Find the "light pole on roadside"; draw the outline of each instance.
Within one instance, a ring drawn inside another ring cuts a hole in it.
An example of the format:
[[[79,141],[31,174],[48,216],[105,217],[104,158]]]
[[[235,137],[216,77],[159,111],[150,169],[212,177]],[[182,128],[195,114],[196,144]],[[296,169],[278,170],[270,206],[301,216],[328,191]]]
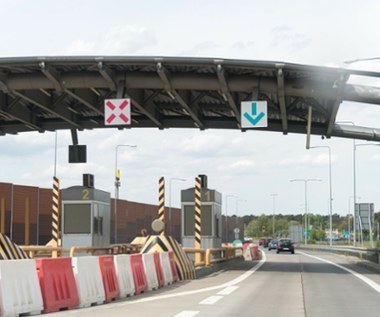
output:
[[[322,148],[326,148],[328,149],[329,161],[329,237],[330,235],[329,240],[330,247],[332,247],[332,203],[333,199],[332,194],[332,182],[331,163],[331,148],[328,146],[312,146],[314,147],[310,147],[310,149]]]
[[[351,224],[350,220],[351,216],[351,198],[355,198],[355,197],[353,196],[349,196],[348,203],[348,230],[349,244],[351,244]],[[361,197],[356,197],[356,198],[357,199],[361,199]]]
[[[317,181],[321,181],[321,179],[293,179],[289,181],[292,182],[304,182],[305,194],[305,245],[307,245],[308,231],[308,214],[307,216],[308,211],[307,192],[307,184],[308,182]]]
[[[274,238],[275,230],[275,200],[276,196],[279,196],[277,195],[279,194],[273,193],[269,195],[272,196],[273,200],[273,224],[272,233],[274,239],[275,237]]]
[[[352,245],[356,246],[356,225],[357,227],[356,220],[356,206],[357,202],[356,185],[356,148],[359,146],[380,146],[380,144],[372,143],[366,143],[356,144],[355,140],[354,138],[353,151],[353,166],[354,174],[353,172],[354,178],[354,208],[353,215],[354,213],[353,220],[354,242],[354,244]]]
[[[117,202],[119,198],[119,188],[121,184],[120,181],[120,172],[118,168],[118,149],[121,147],[126,147],[135,148],[138,146],[134,145],[120,144],[115,146],[115,192],[114,211],[114,215],[115,219],[114,224],[114,242],[116,245],[117,241]]]
[[[187,180],[183,178],[178,178],[174,177],[169,179],[169,233],[170,237],[172,233],[172,228],[171,205],[172,205],[171,200],[172,185],[172,181],[181,181],[183,182]]]

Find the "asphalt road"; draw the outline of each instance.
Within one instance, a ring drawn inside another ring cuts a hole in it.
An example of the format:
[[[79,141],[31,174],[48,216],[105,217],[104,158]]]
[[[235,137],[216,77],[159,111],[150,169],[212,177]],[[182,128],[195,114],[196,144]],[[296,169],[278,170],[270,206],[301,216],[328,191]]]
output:
[[[223,270],[206,277],[191,281],[181,281],[162,289],[115,302],[94,307],[49,314],[45,316],[55,316],[70,315],[74,316],[141,317],[209,317],[213,316],[224,317],[267,316],[296,317],[300,316],[315,317],[336,317],[380,316],[380,274],[356,263],[352,258],[326,253],[295,250],[296,254],[277,254],[273,251],[266,251],[262,262],[244,262],[236,263],[227,270]]]

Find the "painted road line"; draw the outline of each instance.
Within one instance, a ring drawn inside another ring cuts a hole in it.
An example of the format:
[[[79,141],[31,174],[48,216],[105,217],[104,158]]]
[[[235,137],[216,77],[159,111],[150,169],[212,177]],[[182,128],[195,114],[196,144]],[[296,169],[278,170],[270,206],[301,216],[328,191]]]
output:
[[[239,288],[238,286],[230,286],[218,292],[217,295],[228,295],[235,291],[235,290]]]
[[[178,314],[173,317],[191,317],[195,316],[201,312],[199,311],[183,311]]]
[[[261,251],[262,255],[262,259],[253,267],[236,278],[228,282],[214,286],[199,289],[190,291],[179,292],[177,293],[164,295],[160,295],[138,299],[134,299],[130,301],[124,302],[121,303],[121,306],[136,304],[144,302],[148,302],[151,301],[177,297],[182,296],[186,296],[203,292],[211,291],[228,287],[233,286],[243,281],[249,277],[257,271],[264,264],[266,260],[266,256],[264,251]],[[117,305],[116,303],[112,305]]]
[[[225,296],[211,296],[207,298],[200,302],[199,303],[199,304],[204,305],[210,305],[214,304],[224,297]]]
[[[298,251],[298,253],[304,255],[318,260],[335,266],[353,275],[358,278],[371,287],[379,293],[380,293],[380,285],[368,278],[361,274],[354,271],[343,266],[328,260],[315,256],[302,252]]]

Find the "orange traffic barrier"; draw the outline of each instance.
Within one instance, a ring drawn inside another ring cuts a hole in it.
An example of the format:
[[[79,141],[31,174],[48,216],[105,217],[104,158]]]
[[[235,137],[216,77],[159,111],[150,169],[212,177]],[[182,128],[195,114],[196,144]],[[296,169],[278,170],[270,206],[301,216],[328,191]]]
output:
[[[179,279],[178,273],[176,265],[175,256],[174,258],[174,253],[171,251],[169,251],[169,255],[171,270],[173,278],[173,282],[177,282]]]
[[[114,263],[114,259],[113,255],[106,255],[98,257],[100,269],[102,277],[105,293],[106,302],[109,302],[118,299],[120,294],[118,282]]]
[[[261,260],[261,253],[257,245],[255,244],[252,248],[253,252],[252,257],[253,260]]]
[[[147,281],[142,258],[142,254],[131,254],[130,257],[131,264],[133,275],[135,286],[135,293],[138,294],[146,292],[148,288]]]
[[[160,256],[159,252],[154,252],[153,255],[154,262],[155,268],[157,275],[158,282],[159,286],[159,288],[163,287],[165,283],[164,281],[164,277],[161,263]]]
[[[78,307],[79,303],[79,297],[72,266],[71,258],[67,257],[63,258],[52,258],[36,259],[36,266],[43,300],[44,312],[54,312],[65,309],[73,309]]]

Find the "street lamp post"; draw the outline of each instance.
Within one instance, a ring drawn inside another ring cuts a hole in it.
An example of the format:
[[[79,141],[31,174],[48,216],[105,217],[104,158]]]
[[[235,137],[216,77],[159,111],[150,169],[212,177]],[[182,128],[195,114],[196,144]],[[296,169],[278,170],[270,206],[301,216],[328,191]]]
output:
[[[307,241],[308,231],[307,233],[308,227],[308,220],[307,222],[308,214],[307,216],[308,211],[307,194],[307,183],[313,181],[321,181],[321,179],[293,179],[289,181],[292,182],[298,182],[296,181],[304,182],[305,190],[305,245],[307,245]]]
[[[329,239],[330,247],[332,247],[332,200],[333,202],[332,193],[332,182],[331,163],[331,148],[328,146],[313,146],[315,147],[310,147],[310,149],[321,148],[326,148],[328,149],[329,157],[329,233],[330,237]]]
[[[228,198],[235,197],[233,198],[237,198],[239,196],[232,194],[228,195],[226,195],[226,209],[225,213],[226,221],[226,242],[228,242]]]
[[[356,142],[354,138],[353,141],[353,194],[354,204],[354,208],[353,215],[354,213],[353,220],[353,229],[354,233],[353,236],[354,240],[353,244],[355,247],[356,243],[356,226],[355,213],[356,199],[357,201],[356,192]],[[355,126],[355,123],[352,121],[341,121],[335,123],[347,123],[352,125]]]
[[[349,196],[348,203],[348,229],[349,245],[351,242],[351,224],[350,220],[351,216],[351,198],[355,198],[355,197],[353,196]],[[361,199],[361,197],[356,197],[356,200],[357,199]]]
[[[356,186],[356,148],[359,146],[380,146],[380,144],[372,143],[366,143],[356,144],[355,140],[354,138],[353,151],[353,165],[354,189],[354,213],[353,222],[354,240],[354,244],[352,245],[356,246],[356,205],[357,201]]]
[[[279,195],[274,193],[269,195],[273,197],[273,223],[272,234],[274,238],[275,232],[275,197]]]
[[[119,198],[119,188],[121,184],[120,181],[120,175],[119,173],[117,160],[118,156],[118,149],[121,147],[126,147],[135,148],[138,146],[134,145],[118,144],[120,145],[116,145],[115,152],[115,192],[114,211],[114,215],[115,219],[114,224],[114,241],[115,245],[117,242],[117,202]]]
[[[183,178],[176,178],[174,177],[169,179],[169,233],[170,237],[172,233],[172,228],[171,205],[172,205],[171,200],[172,182],[173,181],[181,181],[183,182],[187,180]]]

